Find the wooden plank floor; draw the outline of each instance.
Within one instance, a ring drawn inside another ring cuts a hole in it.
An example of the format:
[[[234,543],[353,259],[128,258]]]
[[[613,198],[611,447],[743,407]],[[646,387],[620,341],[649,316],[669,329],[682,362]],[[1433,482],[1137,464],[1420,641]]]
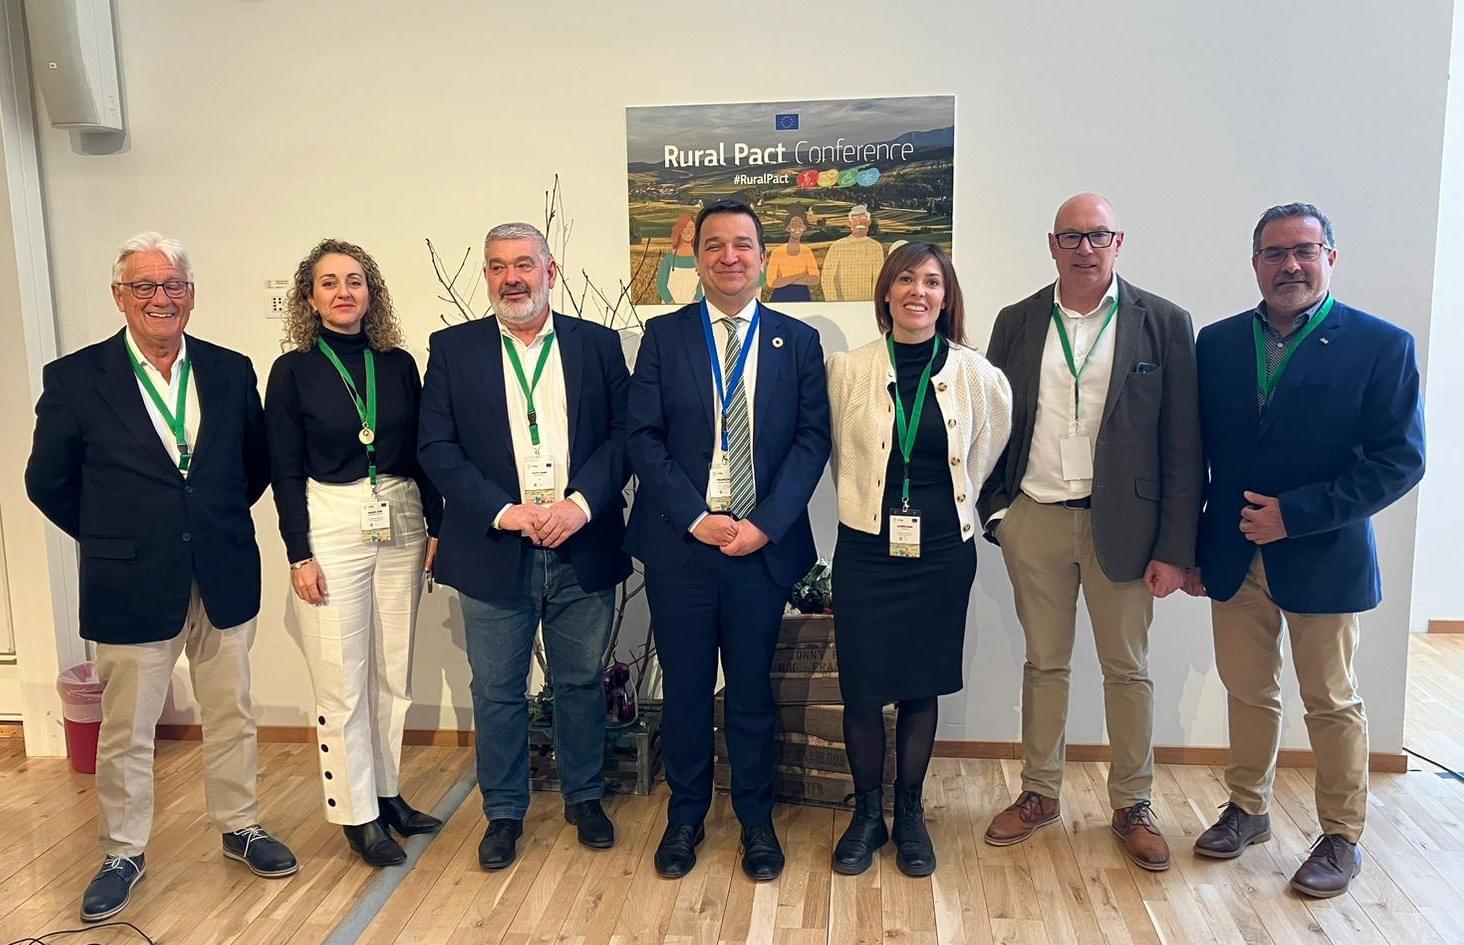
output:
[[[1455,945],[1464,939],[1464,786],[1417,762],[1406,775],[1374,775],[1363,874],[1346,897],[1307,902],[1287,891],[1286,880],[1305,855],[1316,830],[1309,770],[1282,770],[1277,781],[1272,841],[1227,864],[1194,858],[1188,848],[1225,798],[1220,768],[1162,765],[1156,775],[1154,806],[1176,855],[1168,873],[1151,874],[1127,864],[1109,833],[1103,764],[1068,765],[1062,829],[1048,828],[1026,844],[998,850],[980,841],[986,821],[1019,790],[1019,761],[936,759],[928,784],[926,809],[942,866],[930,880],[912,880],[898,873],[890,850],[862,877],[834,876],[828,868],[831,847],[847,816],[816,808],[780,806],[776,818],[789,863],[779,882],[754,885],[738,870],[735,820],[724,795],[716,799],[696,871],[679,883],[656,878],[651,858],[663,824],[664,786],[652,798],[617,798],[609,805],[620,835],[615,849],[595,852],[578,846],[554,796],[536,795],[516,865],[488,874],[476,866],[476,847],[485,826],[475,791],[357,939],[371,945],[586,945],[771,943],[775,945],[1191,945]],[[168,945],[313,945],[324,942],[378,874],[347,854],[339,831],[320,818],[312,745],[261,745],[263,820],[302,857],[302,872],[287,880],[263,880],[223,858],[203,813],[200,752],[197,743],[162,742],[157,761],[157,809],[146,878],[122,917]],[[0,942],[76,926],[80,892],[99,862],[92,781],[54,760],[26,760],[19,739],[5,739],[0,751]],[[1407,746],[1447,764],[1464,762],[1464,640],[1463,636],[1413,637]],[[405,794],[428,808],[472,766],[470,749],[419,747],[404,751]],[[84,940],[118,944],[141,941],[127,932],[99,931]]]

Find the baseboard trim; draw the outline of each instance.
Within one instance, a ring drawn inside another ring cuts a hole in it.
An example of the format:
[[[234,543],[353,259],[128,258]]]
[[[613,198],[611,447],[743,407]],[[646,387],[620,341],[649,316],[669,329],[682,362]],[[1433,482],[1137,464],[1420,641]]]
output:
[[[934,755],[941,757],[992,759],[1019,759],[1023,756],[1020,742],[937,740]],[[1156,762],[1164,764],[1223,766],[1229,761],[1229,749],[1221,747],[1173,747],[1157,746],[1154,750]],[[449,747],[472,747],[475,743],[473,730],[407,730],[404,734],[404,744],[416,746]],[[314,740],[314,729],[309,726],[259,726],[257,739],[262,743],[307,743]],[[1095,744],[1068,744],[1067,759],[1073,762],[1105,762],[1111,759],[1110,746]],[[197,741],[202,739],[202,726],[197,724],[159,724],[156,737],[167,740]],[[1370,757],[1370,771],[1402,773],[1409,769],[1406,754],[1373,753]],[[1314,756],[1310,750],[1281,750],[1278,756],[1278,766],[1292,768],[1314,767]],[[18,735],[19,723],[0,723],[0,737],[6,736],[4,725],[14,726]]]
[[[996,759],[1021,759],[1023,755],[1020,742],[945,741],[937,740],[934,755],[941,757]],[[1229,748],[1220,747],[1179,747],[1155,746],[1154,753],[1156,762],[1163,764],[1222,766],[1228,763],[1230,756]],[[1069,744],[1066,749],[1068,762],[1106,762],[1112,759],[1110,746],[1097,744]],[[1369,770],[1388,773],[1405,773],[1408,769],[1408,755],[1401,753],[1372,753],[1369,758]],[[1297,768],[1314,767],[1314,753],[1309,750],[1281,750],[1278,754],[1278,767]]]
[[[1427,625],[1426,632],[1440,634],[1459,634],[1464,633],[1464,619],[1429,619]]]

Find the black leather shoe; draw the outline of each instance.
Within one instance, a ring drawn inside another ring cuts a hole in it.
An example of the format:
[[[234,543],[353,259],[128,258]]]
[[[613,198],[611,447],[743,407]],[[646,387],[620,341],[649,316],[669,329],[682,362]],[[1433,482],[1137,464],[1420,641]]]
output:
[[[893,839],[896,846],[896,865],[906,876],[917,877],[929,876],[935,871],[937,863],[932,841],[925,824],[921,800],[923,784],[905,786],[897,783],[895,789]]]
[[[832,856],[832,869],[842,875],[859,875],[872,865],[874,855],[888,841],[889,835],[883,816],[883,792],[881,787],[855,794],[855,808],[852,818],[835,847]]]
[[[342,829],[350,847],[368,865],[379,868],[397,865],[406,860],[406,853],[392,838],[380,821],[375,820],[359,825],[346,825]]]
[[[1202,833],[1195,841],[1194,850],[1196,854],[1212,858],[1227,859],[1238,857],[1248,845],[1271,840],[1269,814],[1250,815],[1237,805],[1229,802],[1221,806],[1222,814],[1216,823]]]
[[[435,832],[442,827],[442,821],[430,815],[412,808],[399,795],[392,797],[378,797],[380,822],[404,837]]]
[[[593,799],[571,804],[565,804],[564,815],[566,822],[577,826],[578,842],[585,846],[598,849],[605,849],[614,846],[614,826],[602,808],[600,800]]]
[[[1291,887],[1298,892],[1314,898],[1330,898],[1341,895],[1347,891],[1351,880],[1361,873],[1363,862],[1360,846],[1337,834],[1328,834],[1321,837],[1313,847],[1308,858],[1294,875],[1290,883]]]
[[[756,881],[767,881],[775,879],[779,876],[785,864],[784,855],[771,825],[744,827],[742,831],[742,869],[747,876]]]
[[[92,922],[104,920],[122,911],[129,902],[132,889],[145,873],[144,854],[131,857],[106,856],[101,867],[88,885],[83,895],[80,916],[83,921]]]
[[[516,857],[517,842],[522,835],[522,819],[498,818],[491,821],[478,849],[478,858],[481,867],[486,870],[502,869],[510,865]]]
[[[255,874],[263,877],[274,878],[288,876],[298,871],[299,865],[294,855],[285,844],[273,838],[259,825],[254,825],[222,834],[224,857],[241,861]]]
[[[654,855],[654,863],[657,873],[663,878],[678,879],[688,874],[696,863],[696,848],[705,838],[704,824],[680,825],[668,823]]]

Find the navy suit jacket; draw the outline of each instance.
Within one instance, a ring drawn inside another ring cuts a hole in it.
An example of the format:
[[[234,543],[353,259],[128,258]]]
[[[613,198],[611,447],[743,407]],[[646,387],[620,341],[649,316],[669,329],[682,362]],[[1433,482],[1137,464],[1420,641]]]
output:
[[[260,602],[260,561],[250,509],[269,483],[269,461],[256,376],[248,357],[188,335],[186,345],[201,418],[188,477],[179,472],[152,423],[130,361],[123,332],[46,365],[31,454],[24,475],[29,498],[47,518],[80,543],[80,624],[82,637],[104,644],[130,644],[168,640],[181,633],[195,582],[211,624],[231,629],[257,616]]]
[[[1257,374],[1251,310],[1203,328],[1197,342],[1203,440],[1209,471],[1205,508],[1201,519],[1198,555],[1208,595],[1223,602],[1237,593],[1257,548],[1238,530],[1246,490],[1277,497],[1289,537],[1260,547],[1271,595],[1281,608],[1295,613],[1350,613],[1373,609],[1381,600],[1381,583],[1370,517],[1402,497],[1421,479],[1424,469],[1424,428],[1414,338],[1398,326],[1336,301],[1325,322],[1298,346],[1263,417],[1257,408]]]
[[[446,499],[435,571],[438,580],[474,598],[499,601],[517,593],[520,555],[530,544],[519,532],[494,529],[492,520],[505,505],[521,503],[504,382],[502,335],[496,316],[434,332],[421,400],[418,447],[421,466]],[[569,558],[581,587],[593,593],[613,587],[631,574],[630,560],[622,550],[625,500],[623,490],[630,476],[625,454],[627,371],[618,333],[603,326],[555,313],[552,318],[564,378],[570,446],[567,491],[581,494],[590,507],[591,520],[559,547]]]
[[[713,381],[699,303],[647,321],[630,387],[628,449],[638,485],[627,531],[627,549],[650,568],[671,571],[684,563],[697,540],[687,530],[699,515],[708,511],[705,497],[710,471],[714,433]],[[747,517],[770,538],[759,552],[775,582],[790,587],[807,573],[817,559],[807,508],[831,452],[831,435],[824,360],[817,331],[799,321],[761,305],[757,371],[753,393],[754,465],[758,503]]]

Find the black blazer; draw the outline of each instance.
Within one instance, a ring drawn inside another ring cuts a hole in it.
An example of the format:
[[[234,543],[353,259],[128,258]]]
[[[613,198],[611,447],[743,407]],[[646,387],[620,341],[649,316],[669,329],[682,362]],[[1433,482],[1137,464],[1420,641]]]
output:
[[[49,520],[80,542],[80,625],[83,638],[112,645],[170,640],[182,630],[193,585],[197,583],[208,618],[215,627],[232,628],[257,616],[260,602],[260,561],[250,509],[269,483],[269,466],[262,408],[249,358],[189,335],[186,342],[202,420],[188,477],[179,473],[154,428],[129,359],[123,332],[46,365],[32,449],[24,477],[29,498]]]
[[[433,334],[422,395],[418,442],[420,464],[446,500],[435,572],[438,580],[476,599],[501,600],[516,594],[520,555],[530,542],[519,533],[494,529],[491,522],[504,505],[521,503],[505,391],[501,330],[495,316],[447,328]],[[617,331],[556,312],[552,317],[564,375],[571,452],[566,491],[580,493],[591,508],[590,522],[562,545],[584,590],[594,592],[615,586],[631,574],[630,559],[623,551],[625,487],[630,475],[625,449],[627,370]]]
[[[1203,481],[1195,343],[1190,315],[1184,310],[1119,278],[1113,369],[1095,446],[1092,510],[1094,545],[1101,569],[1111,581],[1124,582],[1140,579],[1150,559],[1182,567],[1193,567]],[[1012,433],[1005,452],[983,489],[977,506],[983,521],[1012,504],[1026,471],[1035,424],[1043,350],[1051,323],[1055,283],[1004,309],[997,316],[986,356],[1009,377],[1013,396]]]

